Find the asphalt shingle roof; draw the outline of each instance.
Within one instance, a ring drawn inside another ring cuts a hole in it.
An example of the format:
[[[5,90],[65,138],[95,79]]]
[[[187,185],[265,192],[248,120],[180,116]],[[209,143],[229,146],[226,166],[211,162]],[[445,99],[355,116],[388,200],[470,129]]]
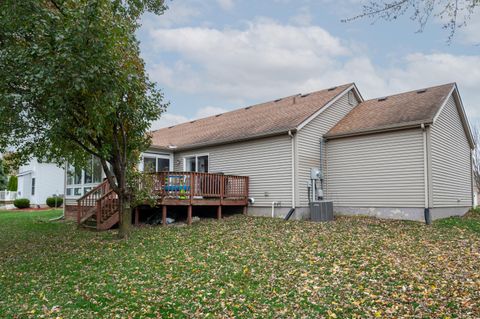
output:
[[[167,148],[174,145],[178,149],[184,149],[230,142],[283,133],[296,128],[312,115],[324,107],[337,96],[354,84],[350,83],[336,87],[315,92],[308,94],[291,96],[264,103],[251,106],[189,122],[157,130],[152,132],[152,146],[160,148]]]
[[[455,86],[453,83],[443,85],[392,95],[387,97],[368,100],[363,102],[358,105],[341,120],[325,135],[327,138],[351,135],[376,131],[386,129],[394,129],[422,123],[428,124],[433,122],[433,119]]]

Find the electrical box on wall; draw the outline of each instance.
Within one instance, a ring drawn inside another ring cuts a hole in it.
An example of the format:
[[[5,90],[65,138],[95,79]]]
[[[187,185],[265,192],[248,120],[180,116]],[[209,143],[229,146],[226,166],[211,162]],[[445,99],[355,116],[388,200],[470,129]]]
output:
[[[323,175],[320,168],[311,168],[310,173],[310,179],[315,180],[319,180],[323,178]]]

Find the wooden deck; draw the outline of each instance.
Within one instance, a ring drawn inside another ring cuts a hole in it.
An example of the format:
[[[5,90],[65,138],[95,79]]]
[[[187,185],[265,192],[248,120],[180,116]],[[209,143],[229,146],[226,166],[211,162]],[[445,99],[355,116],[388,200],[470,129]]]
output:
[[[217,206],[217,219],[222,218],[222,206],[243,206],[246,214],[248,202],[248,192],[249,178],[245,176],[239,176],[209,173],[185,172],[157,172],[145,174],[144,181],[141,187],[147,187],[152,188],[152,192],[157,198],[156,206],[162,208],[162,224],[166,226],[167,211],[169,206],[187,206],[187,225],[192,223],[192,206]],[[108,182],[104,182],[78,200],[78,212],[77,221],[79,225],[89,222],[96,224],[96,228],[100,230],[112,228],[118,222],[119,214],[117,205],[118,201],[115,193],[109,189]],[[135,224],[139,221],[140,208],[135,209]]]

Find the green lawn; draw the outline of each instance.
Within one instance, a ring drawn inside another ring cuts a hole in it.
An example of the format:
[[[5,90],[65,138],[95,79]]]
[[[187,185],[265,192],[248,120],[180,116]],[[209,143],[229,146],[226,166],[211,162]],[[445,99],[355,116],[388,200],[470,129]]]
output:
[[[47,221],[58,215],[58,211],[0,213],[0,318],[105,318],[186,317],[228,317],[289,318],[293,317],[358,318],[372,317],[433,318],[480,318],[480,215],[472,215],[467,218],[453,218],[438,222],[431,226],[411,222],[383,221],[366,218],[339,218],[334,222],[322,224],[237,216],[221,221],[203,221],[188,227],[160,227],[136,229],[128,241],[116,241],[114,231],[99,233],[75,229],[75,224]]]

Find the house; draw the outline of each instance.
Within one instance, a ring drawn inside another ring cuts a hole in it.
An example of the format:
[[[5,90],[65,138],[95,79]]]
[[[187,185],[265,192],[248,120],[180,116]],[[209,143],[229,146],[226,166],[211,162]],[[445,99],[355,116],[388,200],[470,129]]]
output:
[[[19,167],[18,174],[18,183],[17,198],[25,198],[29,199],[31,205],[35,206],[46,207],[46,199],[55,195],[63,196],[64,192],[64,169],[55,164],[42,162],[35,158],[33,158],[26,164]]]
[[[473,206],[476,207],[480,205],[480,201],[479,203],[480,197],[480,190],[476,187],[474,187],[474,192],[473,197],[474,195],[474,201]]]
[[[325,136],[327,140],[327,197],[334,201],[336,213],[371,215],[382,217],[416,220],[424,220],[426,216],[434,219],[463,214],[473,206],[472,187],[473,180],[471,151],[474,147],[474,141],[456,84],[447,84],[440,86],[409,92],[363,102],[340,121]]]
[[[307,220],[310,216],[309,203],[313,196],[333,201],[335,212],[343,214],[365,214],[379,217],[424,220],[425,213],[434,218],[464,213],[473,203],[470,152],[474,144],[456,85],[450,84],[391,96],[384,98],[364,101],[355,84],[351,83],[306,94],[299,94],[165,128],[152,132],[152,146],[142,157],[141,167],[160,172],[167,169],[178,173],[158,173],[159,192],[170,193],[172,177],[182,176],[182,184],[174,187],[189,187],[203,190],[206,184],[221,186],[222,191],[234,184],[219,182],[220,176],[231,179],[240,176],[248,177],[248,185],[241,185],[242,201],[248,197],[248,215],[283,217],[294,208],[294,218]],[[86,183],[81,171],[71,170],[67,174],[67,198],[76,199],[95,187],[101,176]],[[204,200],[207,196],[191,196],[189,210],[196,199],[199,205],[212,204]],[[316,168],[324,176],[319,181],[311,180],[311,168]],[[169,204],[182,205],[186,203],[176,192],[176,201]],[[76,203],[72,200],[67,205],[75,216]],[[209,181],[199,180],[203,176],[212,176]],[[196,172],[189,175],[177,172]],[[311,192],[316,188],[322,191]]]

